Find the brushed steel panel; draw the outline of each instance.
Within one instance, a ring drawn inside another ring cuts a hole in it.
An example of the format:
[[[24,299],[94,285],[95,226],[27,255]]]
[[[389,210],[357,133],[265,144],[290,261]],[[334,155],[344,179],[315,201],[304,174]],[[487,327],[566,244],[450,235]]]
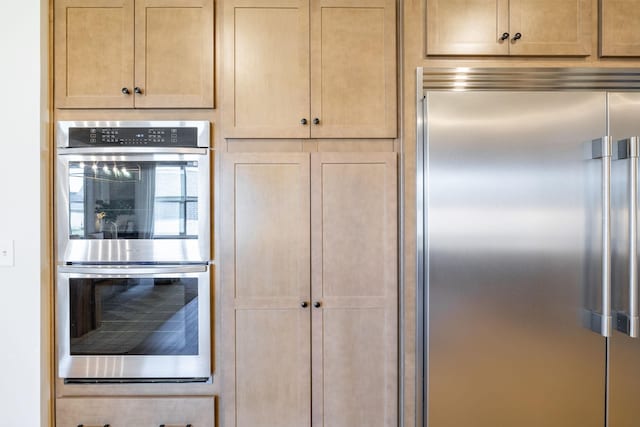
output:
[[[601,223],[601,163],[584,158],[583,143],[606,135],[605,92],[427,92],[427,141],[426,226],[428,258],[427,393],[427,425],[431,427],[468,426],[569,427],[600,427],[604,424],[605,368],[605,339],[582,326],[583,309],[601,310],[601,232],[596,231]]]
[[[637,427],[640,423],[640,408],[638,397],[640,393],[640,339],[631,338],[620,332],[615,331],[610,342],[609,383],[609,427]],[[630,163],[638,158],[613,161],[612,178],[612,225],[613,243],[612,270],[613,310],[626,312],[629,305],[629,225],[629,173]],[[609,93],[610,130],[614,141],[640,135],[640,93]]]
[[[594,91],[599,90],[636,91],[640,90],[640,68],[555,68],[551,67],[537,68],[522,67],[478,68],[459,67],[451,68],[423,68],[418,78],[423,89],[458,90],[483,90],[494,91],[498,90],[521,91]]]

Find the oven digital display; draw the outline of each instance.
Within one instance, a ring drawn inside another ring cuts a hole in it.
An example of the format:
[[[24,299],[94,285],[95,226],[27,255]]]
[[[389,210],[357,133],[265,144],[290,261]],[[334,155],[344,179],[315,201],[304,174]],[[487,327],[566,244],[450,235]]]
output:
[[[114,146],[144,146],[159,147],[163,146],[182,147],[197,147],[197,128],[193,127],[146,127],[142,128],[126,127],[73,127],[69,129],[69,147]]]

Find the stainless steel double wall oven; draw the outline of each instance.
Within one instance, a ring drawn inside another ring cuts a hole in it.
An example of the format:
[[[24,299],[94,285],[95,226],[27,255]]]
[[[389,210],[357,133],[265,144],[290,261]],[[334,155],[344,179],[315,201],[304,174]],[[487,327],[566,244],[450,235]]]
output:
[[[210,123],[201,121],[152,121],[148,122],[57,122],[56,232],[58,265],[56,301],[58,366],[58,377],[79,380],[200,379],[210,376],[210,215],[211,159],[209,145]]]

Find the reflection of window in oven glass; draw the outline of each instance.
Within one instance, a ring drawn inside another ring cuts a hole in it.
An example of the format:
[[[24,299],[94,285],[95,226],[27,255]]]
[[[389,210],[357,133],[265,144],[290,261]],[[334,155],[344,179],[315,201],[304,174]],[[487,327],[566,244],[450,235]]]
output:
[[[170,237],[197,238],[197,222],[198,218],[197,199],[197,162],[170,165],[158,165],[156,169],[155,184],[154,211],[153,232],[155,236]]]
[[[70,162],[69,167],[69,231],[71,239],[142,239],[165,238],[196,239],[198,232],[198,162],[122,162],[96,161],[94,162]]]

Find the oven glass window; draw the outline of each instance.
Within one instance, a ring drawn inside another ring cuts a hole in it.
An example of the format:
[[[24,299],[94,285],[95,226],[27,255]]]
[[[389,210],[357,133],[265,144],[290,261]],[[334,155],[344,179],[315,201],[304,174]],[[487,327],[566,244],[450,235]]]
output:
[[[197,239],[198,201],[197,162],[69,162],[69,201],[70,239]]]
[[[71,355],[198,355],[198,278],[71,278],[69,282],[70,344]]]

